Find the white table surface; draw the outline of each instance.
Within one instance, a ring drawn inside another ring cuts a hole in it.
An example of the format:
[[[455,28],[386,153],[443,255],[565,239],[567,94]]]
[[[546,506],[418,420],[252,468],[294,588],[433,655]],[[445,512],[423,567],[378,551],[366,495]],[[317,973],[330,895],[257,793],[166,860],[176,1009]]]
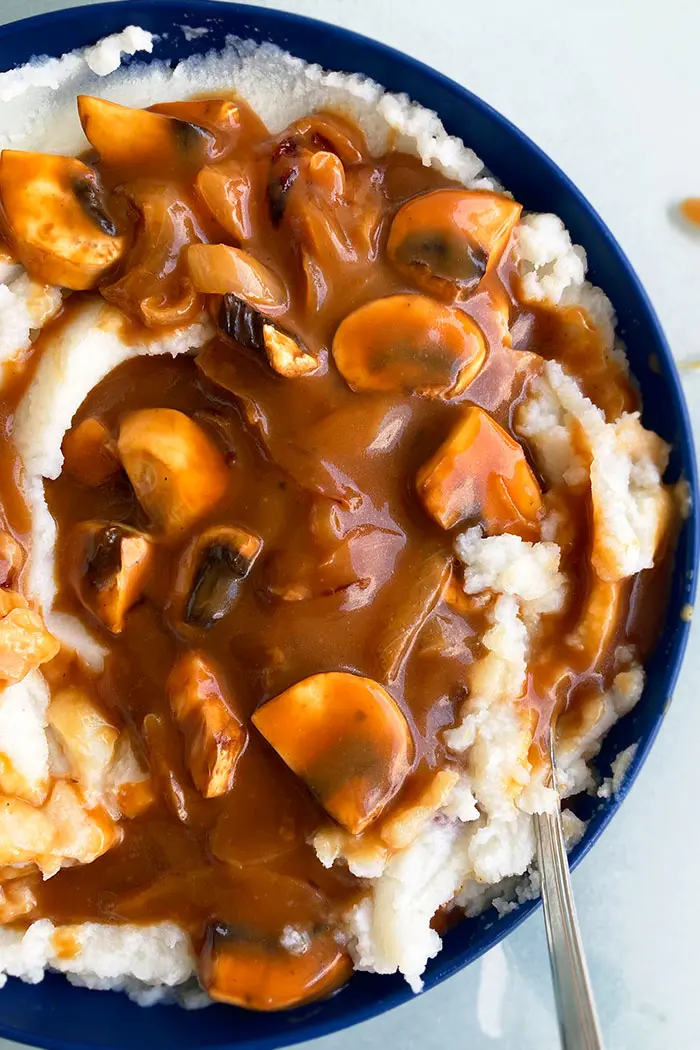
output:
[[[501,0],[497,3],[469,0],[290,0],[268,3],[363,32],[417,57],[475,91],[523,129],[565,169],[609,224],[645,283],[680,363],[700,356],[697,318],[700,289],[700,239],[673,222],[673,207],[683,196],[700,194],[700,0]],[[700,636],[696,625],[675,697],[653,752],[613,824],[574,874],[574,885],[608,1050],[698,1050],[700,1046],[700,991],[698,987],[700,824],[696,802],[700,765],[700,709],[696,684],[700,670]],[[484,959],[429,993],[389,1014],[313,1044],[313,1050],[483,1050],[554,1050],[558,1045],[541,914],[535,915]],[[0,23],[67,5],[59,0],[0,0]],[[682,373],[696,428],[700,430],[700,371]]]

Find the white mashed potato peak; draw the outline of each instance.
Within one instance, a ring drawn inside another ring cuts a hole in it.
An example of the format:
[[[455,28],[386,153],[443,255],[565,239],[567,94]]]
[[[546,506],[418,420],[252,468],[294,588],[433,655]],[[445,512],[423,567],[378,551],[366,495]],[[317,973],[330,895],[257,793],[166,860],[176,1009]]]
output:
[[[458,555],[465,566],[464,589],[467,594],[475,594],[485,590],[511,595],[525,602],[545,602],[553,612],[561,607],[564,576],[559,572],[560,550],[556,543],[548,542],[529,543],[512,534],[484,537],[480,526],[475,526],[457,538],[455,546]]]
[[[84,52],[84,59],[91,71],[101,77],[107,76],[117,70],[121,64],[122,55],[134,55],[137,51],[153,52],[153,37],[151,33],[139,27],[131,25],[121,32],[102,39],[98,44]]]
[[[119,33],[101,39],[96,45],[81,52],[71,52],[58,58],[35,59],[25,65],[0,73],[0,104],[10,103],[23,96],[41,91],[52,93],[58,92],[72,79],[86,73],[86,67],[99,77],[115,71],[121,63],[121,54],[133,55],[138,51],[153,52],[153,35],[137,26],[129,26]]]
[[[371,895],[355,906],[348,919],[352,935],[351,950],[357,968],[383,974],[401,972],[415,992],[422,988],[421,976],[428,960],[436,956],[441,946],[441,937],[430,925],[432,917],[440,907],[450,902],[462,886],[465,871],[469,868],[467,849],[472,827],[454,822],[432,822],[408,849],[399,852],[392,858],[381,877],[374,882]]]
[[[661,438],[643,428],[637,414],[626,414],[615,422],[606,422],[604,415],[582,392],[577,382],[566,374],[557,362],[546,362],[542,375],[532,381],[528,397],[518,410],[515,423],[519,435],[527,440],[548,483],[575,485],[590,483],[594,517],[593,565],[601,579],[614,582],[650,567],[671,516],[671,498],[661,481],[668,460],[669,448]]]
[[[58,313],[61,308],[63,300],[59,289],[33,281],[28,275],[20,272],[17,276],[13,270],[8,274],[13,278],[9,284],[0,284],[0,366],[19,360],[25,351],[31,347],[32,333],[40,329]]]
[[[617,674],[611,688],[589,706],[581,734],[564,742],[558,751],[558,785],[560,793],[565,797],[595,787],[594,777],[589,763],[598,754],[603,738],[616,722],[635,707],[642,695],[645,679],[643,667],[634,664]]]
[[[583,284],[587,265],[585,251],[579,246],[573,245],[568,231],[561,220],[554,214],[532,214],[524,216],[516,232],[516,249],[520,262],[520,269],[524,298],[536,301],[545,301],[558,304],[567,290],[571,290]]]
[[[175,924],[166,922],[144,926],[127,924],[111,926],[93,923],[85,923],[77,926],[57,927],[48,920],[40,920],[30,925],[26,931],[0,927],[0,985],[4,984],[7,976],[19,976],[31,983],[39,983],[48,967],[66,973],[71,983],[91,988],[123,990],[135,997],[148,985],[170,988],[181,985],[195,974],[195,960],[188,935]]]
[[[198,93],[234,90],[251,106],[273,134],[279,132],[295,120],[321,109],[336,109],[359,124],[374,155],[385,153],[389,144],[420,157],[424,164],[435,167],[464,184],[490,188],[495,182],[483,176],[483,162],[459,139],[447,135],[439,118],[404,95],[392,95],[364,75],[324,71],[320,66],[310,65],[270,44],[259,45],[231,37],[224,52],[192,56],[173,67],[156,61],[148,65],[137,62],[108,76],[99,76],[89,68],[86,55],[94,56],[95,49],[68,55],[45,70],[40,62],[0,75],[0,148],[39,149],[63,153],[78,153],[87,146],[76,112],[75,99],[77,94],[88,94],[135,106],[179,100]],[[114,54],[117,47],[132,54],[133,33],[127,48],[120,34],[103,42],[101,56]],[[15,100],[26,91],[37,112],[30,115]],[[111,58],[104,64],[98,59],[100,70],[110,64]]]
[[[453,903],[473,915],[502,891],[502,880],[528,872],[535,851],[531,813],[553,805],[552,792],[532,775],[528,755],[533,734],[533,716],[518,700],[524,692],[531,633],[541,615],[561,609],[567,586],[556,542],[529,543],[510,535],[486,537],[474,527],[457,539],[456,551],[464,566],[465,592],[491,597],[482,655],[468,670],[468,691],[457,725],[444,735],[460,770],[433,782],[411,812],[403,813],[384,840],[368,835],[354,838],[334,825],[319,830],[313,843],[323,864],[346,862],[352,872],[368,880],[368,892],[346,918],[356,968],[379,973],[401,972],[417,991],[426,963],[438,953],[442,941],[430,923],[437,910]],[[448,136],[437,116],[403,96],[389,94],[365,76],[323,71],[266,44],[229,40],[226,51],[188,58],[175,66],[135,61],[118,71],[121,56],[153,51],[152,34],[132,25],[86,50],[0,73],[0,146],[75,154],[87,146],[76,113],[75,96],[84,92],[136,107],[180,99],[202,92],[236,91],[274,133],[312,112],[331,107],[357,122],[376,156],[392,144],[469,187],[494,187],[479,158],[458,139]],[[629,575],[651,564],[663,524],[664,502],[660,479],[668,456],[664,442],[644,430],[635,415],[610,424],[558,365],[550,364],[532,384],[517,421],[548,483],[591,486],[596,516],[596,569],[607,580]],[[41,360],[16,415],[15,441],[24,466],[24,489],[33,515],[28,590],[43,611],[48,627],[94,671],[101,668],[105,651],[75,618],[54,611],[56,526],[44,497],[44,482],[61,474],[63,439],[85,397],[114,368],[139,354],[182,353],[203,345],[213,332],[207,320],[162,337],[124,338],[124,315],[105,302],[82,303],[43,345]],[[23,931],[0,926],[0,984],[11,974],[36,983],[49,967],[66,973],[72,982],[94,988],[121,988],[146,1005],[191,980],[197,966],[187,934],[172,922],[140,926],[87,923],[61,931],[43,919]],[[585,281],[586,257],[555,215],[528,215],[516,230],[516,251],[526,300],[583,307],[601,330],[609,353],[615,352],[614,313],[605,295]],[[70,765],[47,724],[48,686],[38,671],[0,694],[0,750],[9,757],[28,794],[40,795],[50,773],[67,777]],[[63,305],[59,290],[36,285],[9,257],[0,269],[0,363],[16,360],[30,347],[33,336]],[[642,695],[643,671],[635,664],[618,674],[581,739],[571,742],[560,756],[564,794],[592,784],[589,763],[607,729]],[[121,740],[109,771],[113,813],[118,786],[145,776],[132,750]],[[519,901],[537,892],[536,873],[513,892]],[[196,39],[197,27],[182,26],[186,39]],[[77,951],[61,951],[66,938],[74,940]]]

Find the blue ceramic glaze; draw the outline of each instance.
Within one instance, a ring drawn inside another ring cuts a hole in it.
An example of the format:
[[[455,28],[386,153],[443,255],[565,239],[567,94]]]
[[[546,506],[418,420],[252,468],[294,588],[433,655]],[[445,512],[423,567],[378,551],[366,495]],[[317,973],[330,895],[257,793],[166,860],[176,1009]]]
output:
[[[590,279],[605,290],[617,311],[619,332],[627,346],[631,366],[644,398],[644,422],[673,445],[669,478],[687,478],[697,507],[697,479],[690,424],[675,365],[653,309],[623,252],[592,207],[559,168],[521,132],[473,94],[428,67],[396,51],[340,28],[282,12],[205,0],[128,0],[51,13],[0,27],[0,68],[7,69],[41,53],[53,56],[94,43],[96,39],[135,23],[160,36],[153,58],[175,60],[222,45],[227,34],[273,42],[310,62],[370,76],[392,91],[405,93],[439,114],[448,132],[464,139],[528,210],[556,212],[588,254]],[[77,989],[55,974],[36,987],[11,979],[0,993],[0,1035],[57,1050],[98,1047],[138,1050],[179,1050],[183,1048],[230,1047],[264,1050],[331,1033],[401,1004],[412,995],[401,978],[357,974],[346,988],[329,1000],[282,1014],[257,1014],[222,1005],[191,1013],[172,1006],[142,1009],[120,994]],[[669,608],[656,652],[647,669],[647,685],[641,702],[608,734],[598,766],[607,775],[611,759],[624,747],[639,743],[624,786],[627,791],[644,761],[662,721],[680,666],[690,626],[679,617],[684,604],[694,601],[698,523],[694,512],[680,536]],[[428,965],[425,982],[427,990],[480,956],[520,924],[537,905],[530,903],[500,920],[492,909],[476,919],[465,920],[446,935],[443,951]],[[604,801],[585,799],[576,811],[589,822],[585,836],[572,853],[574,865],[588,851],[619,806],[621,798]],[[174,26],[209,26],[208,36],[188,42]]]

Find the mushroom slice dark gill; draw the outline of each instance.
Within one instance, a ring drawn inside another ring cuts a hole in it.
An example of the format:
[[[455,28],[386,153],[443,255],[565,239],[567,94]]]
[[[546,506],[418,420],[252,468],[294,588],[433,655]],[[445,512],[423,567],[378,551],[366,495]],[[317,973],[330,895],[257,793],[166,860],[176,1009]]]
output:
[[[497,263],[520,216],[522,206],[503,194],[484,190],[438,190],[413,198],[401,207],[393,220],[387,244],[387,254],[397,268],[425,291],[443,298],[467,294],[474,289],[489,268]]]
[[[200,982],[213,998],[252,1009],[268,1011],[285,1009],[331,994],[350,977],[352,969],[346,948],[338,940],[334,929],[331,903],[319,888],[303,877],[277,872],[266,866],[243,864],[231,872],[234,881],[224,920],[216,918],[208,927],[200,958]]]
[[[85,135],[105,163],[112,165],[150,165],[154,163],[164,165],[190,158],[196,162],[203,162],[220,154],[215,145],[215,135],[208,128],[197,123],[145,109],[127,107],[104,99],[84,95],[77,98],[79,116]]]
[[[94,171],[76,158],[4,149],[0,155],[0,195],[6,236],[13,253],[36,280],[75,290],[92,288],[122,256],[125,246],[124,237],[119,235],[108,208],[103,190]]]
[[[353,391],[403,392],[448,399],[461,395],[479,374],[487,356],[487,344],[479,327],[463,310],[423,295],[399,293],[366,303],[343,320],[334,336],[332,352],[339,371]]]
[[[292,1008],[304,1003],[329,996],[349,979],[352,969],[349,959],[330,931],[314,936],[289,925],[291,932],[274,940],[260,938],[221,923],[210,925],[200,964],[200,981],[213,999],[250,1009],[268,1012]]]
[[[319,357],[304,348],[295,335],[285,331],[250,305],[244,299],[229,294],[222,297],[217,316],[217,324],[222,331],[248,349],[255,351],[264,351],[272,369],[284,378],[298,378],[315,372],[319,367]]]
[[[249,573],[262,548],[262,540],[244,529],[226,526],[218,526],[206,530],[185,553],[180,566],[176,588],[178,592],[184,595],[182,618],[187,625],[207,630],[227,615],[237,602],[241,583]]]
[[[114,635],[123,631],[126,614],[140,598],[152,567],[154,552],[153,543],[146,534],[124,525],[89,520],[77,526],[71,538],[67,555],[71,560],[71,576],[74,588],[82,604]]]

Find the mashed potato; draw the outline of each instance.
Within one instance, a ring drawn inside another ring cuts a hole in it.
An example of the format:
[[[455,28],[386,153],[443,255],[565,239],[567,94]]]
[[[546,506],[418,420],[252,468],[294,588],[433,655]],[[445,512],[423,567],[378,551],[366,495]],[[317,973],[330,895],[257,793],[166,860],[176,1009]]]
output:
[[[521,701],[542,624],[567,606],[573,583],[555,527],[550,538],[532,542],[515,534],[488,535],[477,525],[459,534],[454,550],[463,568],[463,595],[482,601],[486,625],[479,657],[468,667],[466,696],[444,738],[455,765],[432,776],[420,796],[385,822],[376,834],[354,835],[329,822],[317,830],[312,844],[325,867],[343,864],[367,882],[362,897],[344,918],[355,968],[381,974],[400,972],[417,992],[427,963],[439,951],[442,939],[431,923],[439,909],[459,908],[472,915],[493,901],[502,913],[531,894],[535,843],[532,815],[556,804],[531,750],[536,728],[532,711]],[[153,50],[151,34],[134,26],[95,47],[0,74],[0,147],[78,153],[86,144],[73,109],[76,93],[88,93],[138,107],[222,89],[236,91],[275,133],[304,115],[329,107],[357,121],[375,156],[392,144],[469,188],[495,187],[478,157],[458,139],[448,136],[436,115],[360,76],[321,71],[272,47],[231,40],[225,52],[190,58],[174,67],[134,61],[119,71],[120,55]],[[55,686],[37,668],[0,691],[0,751],[8,761],[0,771],[0,790],[14,802],[0,818],[0,854],[19,874],[30,859],[48,876],[65,864],[93,859],[118,839],[125,787],[146,789],[150,779],[123,730],[86,715],[94,739],[75,744],[80,731],[63,723]],[[651,566],[671,519],[671,500],[662,483],[669,448],[632,414],[609,421],[558,363],[548,362],[531,382],[516,413],[516,428],[551,488],[591,493],[594,514],[592,564],[601,581],[614,584]],[[32,515],[31,555],[23,586],[50,632],[90,670],[100,671],[105,650],[77,619],[55,610],[56,526],[45,502],[44,481],[61,475],[63,439],[87,394],[117,366],[140,355],[182,355],[203,346],[212,336],[211,322],[205,316],[162,337],[127,339],[121,310],[100,300],[71,305],[67,321],[48,341],[16,414],[14,438],[23,466],[23,488]],[[196,963],[188,935],[174,923],[111,926],[94,922],[60,929],[44,918],[25,929],[0,928],[0,982],[9,974],[36,983],[49,967],[90,988],[119,988],[147,1004],[173,994],[190,995]],[[516,257],[525,300],[538,304],[582,306],[602,335],[606,353],[625,363],[615,336],[613,309],[602,291],[586,283],[586,256],[555,215],[524,215],[515,231]],[[581,725],[559,739],[560,789],[565,796],[596,785],[590,764],[609,728],[639,701],[645,674],[631,653],[622,656],[611,688],[593,698]],[[6,383],[31,351],[32,341],[64,304],[60,289],[35,282],[8,256],[0,273],[0,363]],[[11,839],[31,806],[41,848],[11,849]],[[31,911],[32,899],[17,892],[3,914],[18,917]],[[567,814],[571,842],[583,832],[579,821]],[[72,786],[77,780],[86,792],[81,800]],[[86,770],[86,754],[98,764]]]

